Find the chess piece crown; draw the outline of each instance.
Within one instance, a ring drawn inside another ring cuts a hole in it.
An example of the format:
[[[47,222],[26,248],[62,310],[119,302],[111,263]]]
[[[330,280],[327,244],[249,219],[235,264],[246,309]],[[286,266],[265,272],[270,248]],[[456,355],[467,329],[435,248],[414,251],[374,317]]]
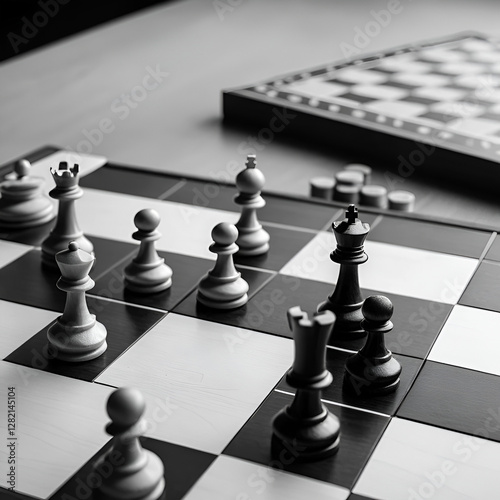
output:
[[[256,166],[256,155],[248,155],[247,157],[246,168],[239,173],[236,178],[236,184],[239,194],[235,196],[234,201],[238,204],[242,204],[247,207],[260,208],[265,205],[265,201],[260,194],[265,182],[264,174]]]
[[[80,250],[79,246],[75,241],[71,241],[68,246],[68,249],[60,252],[56,254],[55,258],[61,273],[61,281],[76,286],[85,284],[91,279],[88,275],[93,265],[95,258],[90,254],[84,251]]]
[[[51,168],[50,171],[56,185],[53,191],[57,190],[58,191],[74,191],[79,192],[82,190],[78,185],[78,178],[80,169],[78,164],[74,164],[73,167],[69,167],[68,162],[60,162],[57,169]]]
[[[306,382],[307,387],[311,389],[323,389],[329,386],[333,380],[331,374],[326,368],[326,345],[335,320],[335,314],[329,310],[315,315],[311,320],[306,313],[302,311],[298,305],[290,309],[287,316],[290,329],[292,331],[296,354],[293,365],[287,374],[287,381],[292,387],[299,388]],[[311,342],[311,335],[314,335],[315,342]],[[324,349],[319,349],[318,346],[324,346]]]
[[[369,232],[370,228],[369,224],[361,222],[358,216],[358,211],[354,204],[348,206],[345,214],[346,218],[341,221],[337,221],[332,224],[333,232],[337,242],[337,247],[331,254],[332,261],[339,263],[349,262],[359,264],[366,262],[368,257],[364,251],[364,243]]]

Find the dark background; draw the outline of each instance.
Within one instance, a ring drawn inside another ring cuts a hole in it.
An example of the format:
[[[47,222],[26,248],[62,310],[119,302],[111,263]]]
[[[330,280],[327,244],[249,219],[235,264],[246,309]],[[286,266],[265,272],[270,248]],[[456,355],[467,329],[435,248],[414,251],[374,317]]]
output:
[[[30,51],[59,39],[111,20],[162,2],[157,0],[16,0],[0,0],[0,31],[1,35],[0,48],[0,62],[21,54]],[[36,33],[31,39],[24,34]],[[21,37],[29,42],[25,44]],[[51,29],[38,29],[47,27]]]

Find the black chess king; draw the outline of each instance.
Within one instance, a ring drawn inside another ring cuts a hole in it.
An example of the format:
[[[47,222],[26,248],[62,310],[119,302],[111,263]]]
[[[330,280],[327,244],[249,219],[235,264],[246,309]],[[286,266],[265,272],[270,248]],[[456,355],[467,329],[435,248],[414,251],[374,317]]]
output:
[[[358,209],[352,204],[346,209],[346,219],[334,222],[332,228],[337,244],[336,248],[330,255],[331,261],[341,264],[337,283],[333,292],[326,301],[318,305],[318,312],[328,310],[335,313],[336,319],[331,338],[347,340],[362,337],[366,334],[360,324],[363,319],[361,310],[363,303],[359,285],[358,272],[358,266],[368,260],[368,256],[364,251],[364,243],[369,232],[370,228],[369,224],[361,222],[358,216]]]

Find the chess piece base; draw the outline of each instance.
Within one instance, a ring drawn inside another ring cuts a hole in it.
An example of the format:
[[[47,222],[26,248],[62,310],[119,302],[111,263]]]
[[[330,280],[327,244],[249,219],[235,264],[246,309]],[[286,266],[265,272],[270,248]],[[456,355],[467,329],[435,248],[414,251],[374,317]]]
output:
[[[327,300],[318,305],[317,311],[319,312],[327,310],[334,312],[336,319],[329,341],[329,345],[335,340],[343,340],[358,339],[366,336],[366,331],[359,325],[363,319],[361,308],[363,303],[355,304],[347,306],[338,306],[327,299]]]
[[[105,326],[95,320],[95,315],[92,316],[94,320],[92,324],[76,327],[65,325],[61,322],[59,317],[53,325],[48,329],[47,336],[49,344],[49,352],[50,356],[60,361],[75,362],[85,362],[96,358],[103,354],[107,348],[106,338],[107,334]]]
[[[124,270],[124,284],[125,288],[133,292],[144,294],[156,293],[168,289],[172,284],[172,270],[164,263],[163,259],[159,259],[158,264],[143,264],[132,261]]]
[[[371,360],[358,353],[351,356],[346,362],[343,389],[355,395],[368,396],[378,396],[394,392],[398,387],[400,382],[401,366],[397,360],[392,357],[392,353],[388,353],[386,356]]]
[[[268,243],[265,244],[258,247],[248,248],[241,246],[239,242],[236,243],[240,245],[240,249],[237,254],[237,255],[245,257],[249,257],[262,255],[268,252],[268,251],[270,247]]]
[[[242,228],[236,225],[239,231],[239,235],[236,242],[239,248],[237,255],[242,256],[255,256],[265,254],[269,249],[269,243],[270,237],[268,233],[261,227],[257,229],[248,229]]]
[[[127,291],[130,291],[135,293],[144,294],[151,294],[160,292],[166,290],[171,287],[172,283],[172,279],[169,279],[168,281],[160,283],[156,285],[150,285],[135,283],[131,281],[127,278],[124,278],[124,285]]]
[[[248,302],[248,297],[247,293],[249,288],[247,282],[242,279],[239,272],[233,276],[223,277],[213,276],[210,272],[200,281],[197,296],[197,301],[206,306],[218,309],[233,309],[242,306]]]
[[[228,301],[223,301],[213,300],[205,296],[205,295],[198,291],[197,296],[197,301],[203,305],[211,308],[220,309],[234,309],[240,307],[244,305],[248,302],[248,296],[246,293],[242,296],[236,299]]]
[[[42,225],[50,221],[56,216],[50,201],[44,199],[34,200],[29,200],[8,204],[6,203],[2,204],[0,199],[0,227],[11,229],[19,229]]]
[[[379,385],[367,386],[363,385],[364,382],[351,375],[346,373],[344,376],[343,389],[347,392],[357,396],[364,396],[368,397],[373,396],[380,396],[392,393],[397,390],[400,382],[399,378],[395,381],[386,385]]]
[[[333,455],[338,451],[340,440],[340,425],[337,417],[329,413],[326,407],[320,415],[306,419],[297,419],[290,415],[287,407],[277,414],[273,422],[274,431],[271,446],[272,455],[279,459],[284,450],[288,457],[291,454],[296,462],[316,461]]]
[[[118,470],[110,476],[104,479],[95,496],[99,500],[160,500],[164,495],[165,486],[164,473],[164,467],[160,458],[148,450],[143,450],[146,460],[146,464],[133,474],[126,473],[122,473]],[[95,464],[94,469],[98,471],[106,466],[113,467],[106,463],[106,456]]]

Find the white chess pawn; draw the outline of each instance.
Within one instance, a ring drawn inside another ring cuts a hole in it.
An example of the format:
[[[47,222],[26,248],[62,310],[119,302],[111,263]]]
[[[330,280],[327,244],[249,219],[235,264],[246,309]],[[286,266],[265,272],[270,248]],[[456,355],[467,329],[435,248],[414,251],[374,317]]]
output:
[[[41,225],[53,219],[55,215],[55,211],[52,203],[42,192],[44,181],[42,178],[31,176],[31,164],[26,160],[20,160],[15,163],[13,175],[8,176],[4,182],[0,185],[0,227],[16,229]]]
[[[263,174],[256,166],[256,162],[255,155],[248,155],[247,159],[246,168],[237,175],[236,179],[236,183],[239,193],[234,199],[235,203],[241,206],[241,215],[239,220],[236,224],[239,234],[236,243],[239,247],[238,255],[245,256],[254,256],[266,253],[269,249],[269,244],[270,236],[262,227],[257,218],[257,209],[264,207],[266,203],[261,194],[262,187],[264,186],[265,178]]]
[[[164,468],[162,461],[157,455],[150,451],[142,448],[139,438],[145,433],[147,425],[143,416],[145,409],[145,401],[140,391],[133,388],[119,388],[112,393],[108,400],[106,409],[111,421],[106,427],[106,432],[114,437],[111,449],[94,464],[94,472],[103,478],[99,490],[98,498],[104,500],[157,500],[161,497],[165,489]],[[102,475],[100,471],[112,471]]]
[[[209,248],[212,252],[217,254],[217,260],[214,268],[199,282],[197,297],[198,302],[206,306],[218,309],[231,309],[243,306],[248,301],[248,297],[247,293],[249,288],[247,282],[242,278],[240,273],[235,269],[232,255],[238,251],[238,247],[235,243],[238,236],[238,231],[233,224],[225,223],[220,223],[213,228],[212,233],[212,237],[214,242]]]
[[[137,255],[132,261],[124,270],[124,279],[125,287],[131,291],[143,294],[155,293],[168,289],[172,284],[172,269],[166,265],[163,258],[159,257],[155,247],[155,241],[159,239],[161,234],[157,229],[160,222],[160,216],[154,209],[145,209],[138,212],[134,219],[134,223],[138,230],[132,234],[133,238],[140,241],[140,247]]]

